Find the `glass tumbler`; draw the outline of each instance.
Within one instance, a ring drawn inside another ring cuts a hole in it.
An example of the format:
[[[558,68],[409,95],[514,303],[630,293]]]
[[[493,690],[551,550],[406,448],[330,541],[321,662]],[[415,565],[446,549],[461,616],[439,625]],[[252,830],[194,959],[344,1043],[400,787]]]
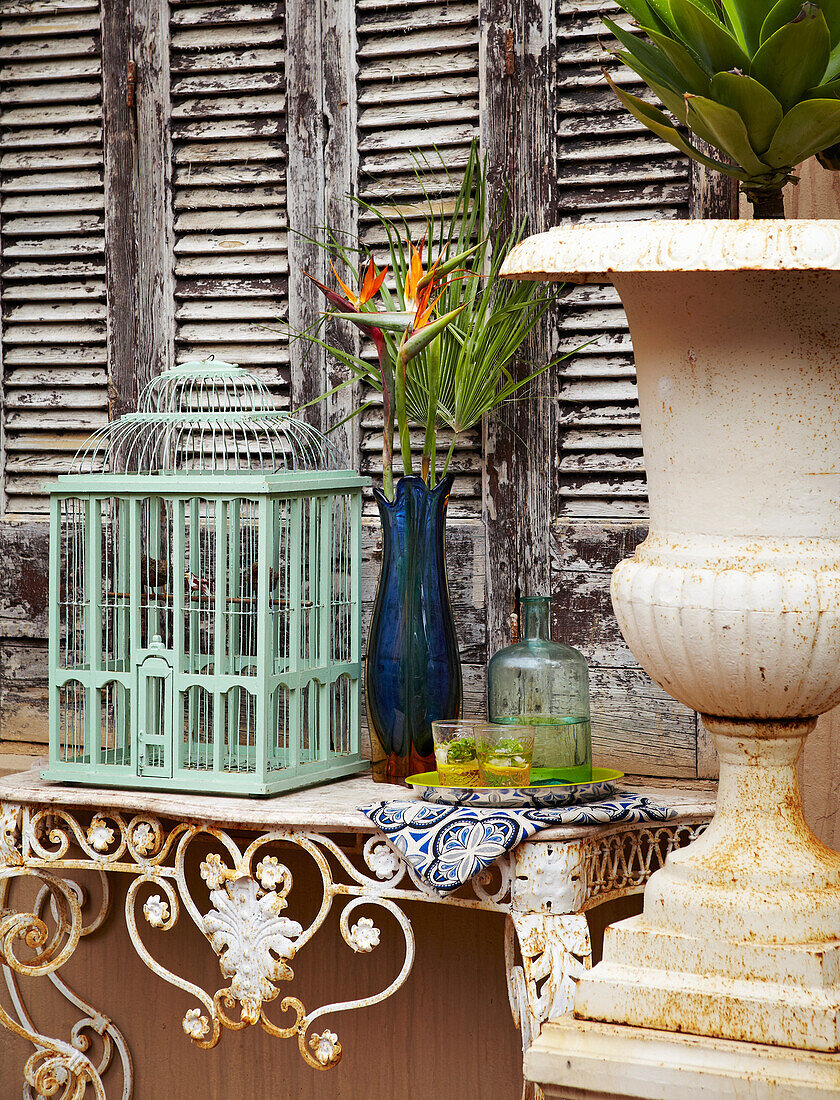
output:
[[[456,720],[436,720],[432,722],[432,729],[435,758],[439,784],[446,786],[479,786],[476,747],[476,731],[485,725],[484,720],[472,719],[458,719]]]
[[[535,726],[510,724],[501,725],[486,723],[476,732],[476,748],[480,786],[500,788],[521,788],[529,785],[536,730]]]

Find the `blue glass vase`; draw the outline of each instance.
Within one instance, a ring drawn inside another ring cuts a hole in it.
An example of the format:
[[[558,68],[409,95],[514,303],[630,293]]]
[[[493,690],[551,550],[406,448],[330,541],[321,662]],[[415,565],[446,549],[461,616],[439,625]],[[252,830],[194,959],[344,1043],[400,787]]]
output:
[[[399,480],[393,503],[374,488],[383,530],[382,566],[368,639],[365,684],[368,722],[371,734],[374,779],[381,782],[401,782],[409,774],[435,770],[431,722],[461,716],[462,684],[458,646],[449,597],[445,556],[445,518],[453,477],[447,474],[431,491],[421,477],[407,476]]]

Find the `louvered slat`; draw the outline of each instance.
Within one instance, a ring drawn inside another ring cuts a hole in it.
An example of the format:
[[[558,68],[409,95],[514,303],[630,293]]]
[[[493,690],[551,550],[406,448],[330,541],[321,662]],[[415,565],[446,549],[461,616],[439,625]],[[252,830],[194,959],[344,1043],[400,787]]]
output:
[[[631,220],[688,217],[688,161],[640,125],[621,105],[604,80],[601,69],[605,67],[620,85],[652,102],[651,94],[634,73],[614,61],[604,47],[613,40],[600,18],[603,13],[630,29],[630,20],[611,0],[557,0],[556,132],[557,202],[560,220],[568,223],[601,220]],[[570,517],[639,517],[648,514],[632,350],[626,319],[615,289],[610,286],[582,286],[565,298],[561,323],[563,351],[593,341],[561,366],[560,414],[561,448],[559,474],[560,514]]]
[[[288,402],[288,343],[279,318],[287,317],[287,252],[285,108],[285,17],[282,3],[175,3],[171,5],[170,31],[172,98],[171,119],[174,165],[176,316],[176,356],[181,361],[212,356],[249,366],[271,386],[280,402]]]
[[[42,515],[49,507],[43,484],[50,476],[66,471],[77,447],[92,430],[108,420],[108,377],[106,357],[103,159],[100,64],[100,12],[97,0],[59,0],[35,5],[3,5],[0,10],[0,229],[2,236],[0,302],[2,306],[4,491],[7,515]]]
[[[428,205],[416,174],[419,167],[431,197],[449,211],[460,180],[459,171],[466,163],[472,138],[477,133],[479,103],[478,0],[356,0],[357,17],[359,196],[366,202],[383,205],[393,214],[404,218],[414,240],[419,240],[425,230]],[[481,510],[480,442],[477,434],[463,440],[456,451],[451,468],[458,473],[453,491],[452,514],[475,514]],[[361,420],[361,469],[376,476],[381,470],[382,403],[375,398]],[[359,230],[363,243],[374,252],[378,262],[387,262],[387,243],[379,223],[362,209],[359,215]],[[422,430],[412,431],[413,451],[419,456],[422,449]],[[438,462],[442,463],[451,440],[441,434]],[[451,177],[441,169],[437,149],[444,158]]]

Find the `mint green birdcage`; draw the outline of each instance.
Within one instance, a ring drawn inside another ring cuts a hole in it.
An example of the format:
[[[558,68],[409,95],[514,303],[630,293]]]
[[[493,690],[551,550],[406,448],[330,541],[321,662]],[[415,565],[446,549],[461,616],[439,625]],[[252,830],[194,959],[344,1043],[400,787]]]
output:
[[[182,365],[154,378],[140,399],[139,410],[101,428],[78,454],[71,473],[58,479],[51,495],[49,688],[50,754],[45,777],[62,782],[267,796],[364,770],[359,746],[361,493],[368,481],[346,467],[331,442],[310,425],[273,407],[269,391],[253,374],[227,363],[205,362]]]

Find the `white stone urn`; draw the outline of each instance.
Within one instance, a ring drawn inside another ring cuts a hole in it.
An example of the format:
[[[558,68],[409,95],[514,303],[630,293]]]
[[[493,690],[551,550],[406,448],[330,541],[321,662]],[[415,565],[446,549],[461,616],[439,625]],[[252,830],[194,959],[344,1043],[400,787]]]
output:
[[[821,1051],[840,1051],[840,855],[818,843],[803,818],[796,772],[797,758],[817,716],[840,702],[840,221],[667,221],[561,227],[525,240],[511,253],[501,273],[509,277],[615,283],[628,317],[635,355],[650,509],[648,539],[613,572],[614,611],[631,651],[653,679],[677,699],[700,713],[721,757],[718,810],[705,836],[669,858],[646,888],[643,914],[608,929],[602,961],[578,985],[574,1014],[589,1019]]]

